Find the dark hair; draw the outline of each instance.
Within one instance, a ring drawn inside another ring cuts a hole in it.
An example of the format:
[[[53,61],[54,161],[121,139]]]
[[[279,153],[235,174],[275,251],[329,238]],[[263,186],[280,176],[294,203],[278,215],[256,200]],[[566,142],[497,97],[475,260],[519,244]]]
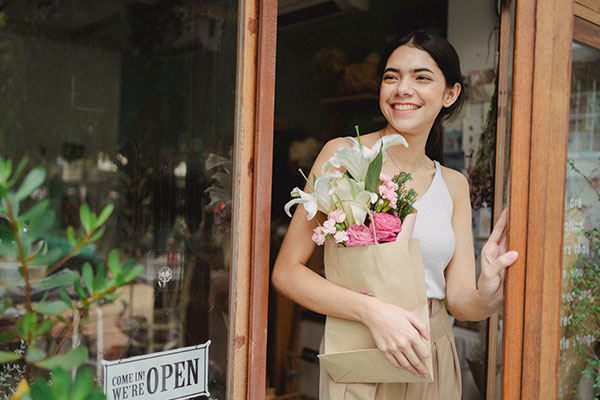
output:
[[[460,69],[460,63],[458,55],[453,46],[444,38],[438,35],[423,31],[415,31],[394,41],[383,58],[380,68],[380,76],[382,76],[388,60],[392,53],[399,47],[408,44],[426,52],[430,55],[442,72],[445,78],[447,88],[450,88],[456,83],[461,84],[461,91],[455,102],[449,107],[442,108],[435,121],[431,129],[427,140],[425,152],[430,158],[443,162],[444,140],[444,129],[441,121],[452,119],[459,113],[465,98],[464,91],[465,90]]]

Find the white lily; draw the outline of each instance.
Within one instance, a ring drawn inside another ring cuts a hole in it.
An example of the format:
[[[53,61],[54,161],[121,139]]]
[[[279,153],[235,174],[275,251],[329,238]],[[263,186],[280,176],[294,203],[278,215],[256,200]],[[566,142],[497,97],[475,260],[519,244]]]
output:
[[[342,209],[346,215],[346,220],[349,226],[353,224],[362,224],[364,223],[371,200],[371,192],[364,190],[364,182],[358,182],[346,176],[347,177],[336,179],[330,191],[331,197],[338,200],[333,202],[336,207]]]
[[[329,194],[331,186],[333,180],[341,178],[344,175],[339,171],[334,171],[330,173],[317,178],[311,186],[314,185],[312,193],[307,193],[296,187],[292,190],[291,195],[294,198],[288,202],[284,207],[286,214],[291,217],[290,209],[295,204],[302,204],[307,212],[307,219],[312,219],[316,214],[318,210],[326,214],[330,211],[332,199]]]
[[[363,157],[367,158],[369,162],[373,160],[377,155],[381,147],[383,151],[384,160],[386,155],[385,151],[390,147],[398,145],[402,145],[408,148],[408,143],[402,135],[398,134],[390,134],[384,136],[377,140],[371,148],[363,145],[360,145],[355,141],[352,148],[360,151]]]
[[[402,135],[398,134],[390,134],[378,139],[371,148],[359,144],[355,141],[352,147],[344,147],[336,151],[332,157],[323,165],[322,173],[325,174],[330,167],[338,168],[343,167],[355,179],[360,182],[365,180],[369,164],[377,155],[381,148],[383,151],[383,157],[385,161],[385,152],[390,146],[401,145],[408,147],[408,143]]]

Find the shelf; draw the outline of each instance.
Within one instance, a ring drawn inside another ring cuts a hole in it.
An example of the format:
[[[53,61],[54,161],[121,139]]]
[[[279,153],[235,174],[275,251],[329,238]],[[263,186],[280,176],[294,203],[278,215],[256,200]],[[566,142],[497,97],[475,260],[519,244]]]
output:
[[[351,95],[341,96],[326,98],[321,99],[320,102],[322,104],[336,104],[356,102],[365,101],[376,101],[380,98],[378,95],[370,93],[363,93],[361,94],[355,94]]]

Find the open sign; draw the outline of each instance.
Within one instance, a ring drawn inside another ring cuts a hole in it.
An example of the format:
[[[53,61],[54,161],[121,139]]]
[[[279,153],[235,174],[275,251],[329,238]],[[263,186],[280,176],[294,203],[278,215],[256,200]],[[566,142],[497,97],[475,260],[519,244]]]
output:
[[[122,360],[110,361],[103,361],[104,373],[104,392],[108,400],[149,399],[186,399],[201,395],[210,396],[208,389],[208,351],[210,340],[205,344],[134,357]]]

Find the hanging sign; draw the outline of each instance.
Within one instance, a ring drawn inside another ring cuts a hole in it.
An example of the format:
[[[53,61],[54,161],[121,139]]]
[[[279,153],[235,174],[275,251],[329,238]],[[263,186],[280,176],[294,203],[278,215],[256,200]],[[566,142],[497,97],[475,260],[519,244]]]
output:
[[[126,400],[130,399],[161,400],[187,399],[201,395],[210,396],[208,389],[208,349],[210,341],[200,345],[194,346],[112,361],[102,361],[104,369],[104,390],[107,400]]]

